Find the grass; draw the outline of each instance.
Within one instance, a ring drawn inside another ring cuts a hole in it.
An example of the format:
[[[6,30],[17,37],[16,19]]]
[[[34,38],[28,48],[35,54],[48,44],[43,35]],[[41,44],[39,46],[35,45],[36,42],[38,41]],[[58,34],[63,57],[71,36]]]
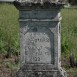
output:
[[[1,54],[5,54],[9,52],[13,53],[11,54],[16,54],[14,53],[19,52],[19,31],[18,16],[19,16],[18,11],[12,4],[7,5],[9,4],[0,4],[0,52]],[[68,77],[75,77],[75,75],[77,76],[75,72],[77,71],[75,68],[69,68],[69,56],[72,51],[74,53],[76,58],[77,58],[77,51],[76,53],[77,49],[77,9],[71,8],[73,9],[62,9],[61,11],[63,20],[62,18],[62,24],[61,29],[62,35],[61,39],[62,37],[62,48],[61,46],[62,50],[62,61],[63,59],[62,63],[63,65],[67,70],[67,72],[76,71],[71,75]],[[8,63],[7,64],[10,68],[10,64]]]
[[[76,54],[77,48],[77,10],[75,9],[62,9],[62,18],[63,16],[62,25],[62,52],[70,53],[71,52],[76,53],[75,57],[76,55],[77,57],[77,52]]]
[[[18,50],[19,48],[19,31],[18,18],[18,12],[12,4],[7,5],[9,4],[0,4],[0,53],[5,53],[9,52],[9,51],[14,53],[20,50]]]
[[[68,77],[77,77],[77,68],[76,67],[74,68],[70,68],[69,59],[70,53],[72,52],[75,56],[76,62],[77,60],[77,9],[71,8],[73,9],[63,9],[61,10],[62,14],[62,19],[63,17],[62,22],[62,27],[61,25],[62,29],[61,27],[62,35],[62,48],[61,46],[62,50],[62,61],[63,59],[62,64],[64,68],[65,66],[67,73],[68,71]]]

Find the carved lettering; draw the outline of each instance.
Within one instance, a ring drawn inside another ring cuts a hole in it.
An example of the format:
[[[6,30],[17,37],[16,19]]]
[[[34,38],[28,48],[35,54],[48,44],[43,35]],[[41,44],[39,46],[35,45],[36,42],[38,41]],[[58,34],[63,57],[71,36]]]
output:
[[[34,63],[51,63],[51,45],[50,38],[47,32],[42,32],[42,28],[41,30],[39,29],[38,28],[37,32],[29,32],[25,34],[25,49],[26,57],[26,61]],[[43,31],[44,31],[44,30],[43,29]]]
[[[33,61],[40,61],[40,57],[33,57]]]

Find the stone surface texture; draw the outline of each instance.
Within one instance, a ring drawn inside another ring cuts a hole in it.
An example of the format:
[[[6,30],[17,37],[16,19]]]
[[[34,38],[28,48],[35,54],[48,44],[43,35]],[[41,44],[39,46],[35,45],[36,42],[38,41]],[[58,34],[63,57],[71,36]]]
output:
[[[23,2],[34,3],[39,3],[50,2],[50,3],[53,2],[58,2],[60,0],[18,0],[16,1]]]
[[[16,2],[15,6],[19,9],[19,15],[20,31],[20,45],[21,49],[20,56],[20,68],[19,70],[14,77],[67,77],[66,74],[66,73],[61,67],[61,38],[60,40],[61,34],[60,29],[61,25],[60,20],[61,22],[60,7],[61,6],[57,7],[58,5],[56,7],[56,3],[55,5],[52,6],[54,7],[48,8],[51,7],[47,5],[47,7],[43,6],[43,7],[38,5],[36,6],[34,5],[28,6],[21,4],[23,3],[19,4],[19,1],[17,6],[16,4],[18,3]],[[32,0],[34,1],[36,0]],[[40,0],[42,1],[44,0]]]
[[[20,2],[33,3],[42,3],[40,4],[47,2],[51,3],[55,3],[60,2],[61,3],[65,1],[66,0],[16,0],[16,1]]]

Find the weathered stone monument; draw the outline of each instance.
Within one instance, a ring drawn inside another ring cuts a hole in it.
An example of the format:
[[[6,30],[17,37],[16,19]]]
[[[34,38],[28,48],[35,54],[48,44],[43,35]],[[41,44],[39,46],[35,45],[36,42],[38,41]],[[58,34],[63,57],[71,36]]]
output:
[[[60,24],[61,19],[60,10],[62,6],[63,5],[61,0],[60,1],[58,0],[18,0],[14,2],[14,6],[15,5],[18,10],[19,8],[19,15],[20,31],[20,37],[21,35],[20,42],[21,49],[20,56],[20,66],[21,66],[19,70],[15,76],[16,77],[67,77],[66,74],[66,73],[61,67],[61,49],[60,34],[61,34],[60,30],[61,22]]]

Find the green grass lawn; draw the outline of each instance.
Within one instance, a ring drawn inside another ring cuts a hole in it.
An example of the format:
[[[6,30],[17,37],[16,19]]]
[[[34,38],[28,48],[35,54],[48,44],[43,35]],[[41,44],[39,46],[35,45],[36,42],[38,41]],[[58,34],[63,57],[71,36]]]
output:
[[[67,52],[65,53],[70,52],[75,52],[76,54],[77,46],[77,9],[62,9],[62,19],[63,17],[62,24],[62,29],[61,27],[62,31],[62,49],[63,47],[62,52]]]
[[[6,53],[10,51],[11,52],[14,54],[19,51],[19,31],[18,16],[19,16],[18,11],[12,4],[7,5],[9,4],[0,4],[0,53],[6,54]],[[62,19],[63,17],[62,22],[61,30],[62,38],[61,36],[62,40],[62,55],[63,61],[64,61],[66,62],[62,62],[66,68],[68,72],[73,71],[75,71],[73,76],[68,76],[71,77],[75,77],[77,76],[75,72],[77,71],[75,68],[71,69],[73,68],[69,68],[69,58],[70,52],[73,52],[74,53],[76,58],[77,58],[77,9],[62,9],[61,11],[62,15]]]
[[[9,52],[9,48],[11,52],[12,51],[14,53],[18,51],[19,47],[19,31],[18,18],[18,10],[11,4],[7,5],[9,4],[0,4],[0,53],[5,53]]]
[[[68,77],[77,77],[77,68],[70,68],[69,61],[69,56],[71,52],[74,53],[76,61],[77,61],[77,9],[72,9],[74,8],[70,9],[63,9],[61,10],[62,14],[62,19],[63,17],[62,22],[61,30],[62,34],[61,32],[62,38],[61,36],[62,46],[62,59],[63,61],[62,60],[63,65],[67,70],[68,73]]]

